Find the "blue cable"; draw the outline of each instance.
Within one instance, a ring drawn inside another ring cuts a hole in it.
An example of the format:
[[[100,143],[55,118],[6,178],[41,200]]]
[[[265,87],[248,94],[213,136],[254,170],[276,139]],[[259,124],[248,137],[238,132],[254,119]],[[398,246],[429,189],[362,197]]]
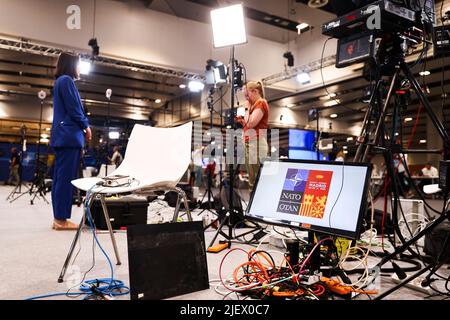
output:
[[[108,262],[112,276],[109,278],[90,280],[84,281],[80,286],[80,292],[72,293],[57,293],[27,298],[26,300],[34,300],[59,296],[63,296],[74,295],[72,296],[86,295],[85,300],[89,299],[93,295],[97,295],[99,294],[112,297],[117,296],[121,296],[129,294],[130,290],[122,281],[114,279],[114,270],[110,258],[101,245],[96,235],[94,226],[92,220],[92,216],[91,216],[89,199],[91,198],[91,191],[98,185],[94,185],[87,193],[85,207],[88,219],[95,241]]]

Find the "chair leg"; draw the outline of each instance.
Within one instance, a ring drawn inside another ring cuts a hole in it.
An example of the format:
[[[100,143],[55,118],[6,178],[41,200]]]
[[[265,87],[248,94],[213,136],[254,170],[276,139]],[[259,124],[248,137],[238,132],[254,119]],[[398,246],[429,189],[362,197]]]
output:
[[[64,264],[61,271],[60,275],[58,279],[58,283],[62,283],[64,281],[64,277],[66,273],[67,269],[68,266],[71,260],[77,243],[81,233],[81,231],[85,223],[86,213],[86,208],[84,208],[82,217],[78,228],[75,236],[73,240],[67,256]],[[90,199],[86,199],[89,200],[90,205],[91,208],[92,206],[92,201],[90,201]]]
[[[105,220],[109,231],[114,250],[117,262],[117,265],[121,265],[120,257],[119,254],[115,237],[112,227],[107,207],[104,199],[104,195],[101,195],[100,198]]]
[[[177,203],[176,206],[173,218],[173,223],[176,223],[178,220],[179,213],[181,204],[182,199],[183,201],[185,206],[187,217],[188,215],[188,221],[193,221],[192,218],[191,212],[190,212],[188,200],[185,192],[180,188],[177,187],[173,189],[178,195]]]

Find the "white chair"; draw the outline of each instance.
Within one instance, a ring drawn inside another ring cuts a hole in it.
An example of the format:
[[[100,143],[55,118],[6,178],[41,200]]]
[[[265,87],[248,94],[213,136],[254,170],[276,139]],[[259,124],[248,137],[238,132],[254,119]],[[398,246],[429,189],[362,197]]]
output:
[[[73,185],[80,190],[88,192],[94,197],[98,197],[101,203],[117,260],[117,265],[121,264],[120,259],[105,200],[106,195],[117,194],[131,194],[148,195],[153,194],[157,191],[173,191],[179,194],[172,222],[177,222],[182,199],[183,200],[188,220],[192,221],[190,210],[185,192],[176,186],[187,170],[191,159],[192,122],[182,126],[173,128],[157,128],[140,125],[135,125],[130,137],[123,162],[115,171],[110,173],[106,179],[117,176],[124,176],[128,183],[119,187],[100,185],[104,183],[105,179],[97,177],[80,179],[72,181]],[[84,224],[85,214],[84,214],[63,267],[58,281],[62,282],[68,265],[70,261],[82,228]]]

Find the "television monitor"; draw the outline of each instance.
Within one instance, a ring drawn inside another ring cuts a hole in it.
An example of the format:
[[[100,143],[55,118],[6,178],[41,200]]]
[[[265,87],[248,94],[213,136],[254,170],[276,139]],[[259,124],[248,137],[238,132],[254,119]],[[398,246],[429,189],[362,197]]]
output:
[[[311,131],[294,129],[289,129],[289,148],[298,148],[303,150],[307,150],[314,151],[314,146],[316,138],[316,134],[315,131]]]
[[[293,149],[289,149],[289,157],[287,157],[291,160],[318,160],[317,157],[317,152],[315,151],[301,150]],[[329,160],[329,156],[322,153],[320,153],[319,156],[319,160]]]
[[[367,205],[367,196],[371,173],[371,165],[350,163],[317,161],[296,161],[286,160],[281,162],[275,161],[265,161],[261,167],[257,179],[246,214],[247,218],[261,221],[271,224],[298,228],[353,239],[359,239],[362,221]]]

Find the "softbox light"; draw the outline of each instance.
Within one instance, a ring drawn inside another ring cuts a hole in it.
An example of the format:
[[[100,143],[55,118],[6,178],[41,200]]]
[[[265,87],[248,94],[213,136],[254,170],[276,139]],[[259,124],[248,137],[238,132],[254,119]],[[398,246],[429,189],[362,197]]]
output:
[[[211,11],[211,16],[214,41],[214,47],[217,48],[247,43],[247,39],[244,16],[244,12],[242,4],[239,4],[217,9]]]

